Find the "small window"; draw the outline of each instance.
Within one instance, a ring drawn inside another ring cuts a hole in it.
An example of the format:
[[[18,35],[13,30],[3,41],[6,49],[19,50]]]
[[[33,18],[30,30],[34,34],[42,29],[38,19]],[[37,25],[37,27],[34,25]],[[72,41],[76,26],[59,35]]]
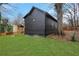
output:
[[[33,19],[33,22],[35,22],[35,19]]]

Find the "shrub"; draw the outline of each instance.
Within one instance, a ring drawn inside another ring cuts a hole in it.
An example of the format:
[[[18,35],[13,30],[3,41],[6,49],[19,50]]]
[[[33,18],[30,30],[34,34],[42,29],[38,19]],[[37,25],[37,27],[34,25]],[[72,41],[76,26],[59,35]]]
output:
[[[4,29],[4,25],[2,24],[0,24],[0,32],[4,32],[5,30]]]
[[[76,33],[74,32],[71,38],[71,41],[75,42],[77,38],[76,37]]]
[[[10,25],[8,25],[7,30],[8,32],[12,32],[13,31],[13,27]]]
[[[0,24],[0,32],[5,32],[5,28],[7,31],[8,32],[12,32],[13,31],[13,27],[9,24],[5,26],[4,24]]]

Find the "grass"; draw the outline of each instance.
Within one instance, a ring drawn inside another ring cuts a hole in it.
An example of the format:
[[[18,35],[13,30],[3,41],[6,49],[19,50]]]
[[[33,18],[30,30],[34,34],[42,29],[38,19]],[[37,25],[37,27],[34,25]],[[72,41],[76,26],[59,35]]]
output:
[[[75,56],[79,56],[79,42],[70,42],[57,40],[48,38],[49,37],[43,38],[45,37],[35,36],[21,35],[15,35],[17,36],[10,35],[12,36],[6,35],[8,36],[0,36],[0,56],[73,56],[71,55]]]

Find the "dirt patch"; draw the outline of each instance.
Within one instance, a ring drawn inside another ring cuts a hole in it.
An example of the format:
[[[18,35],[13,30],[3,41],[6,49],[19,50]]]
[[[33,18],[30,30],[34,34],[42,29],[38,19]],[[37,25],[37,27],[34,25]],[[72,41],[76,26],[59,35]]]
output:
[[[70,41],[72,36],[74,33],[75,32],[76,34],[76,38],[79,42],[79,31],[69,31],[64,31],[65,35],[63,36],[54,35],[52,34],[48,35],[49,38],[52,38],[61,40],[65,40]]]
[[[0,32],[0,35],[6,35],[6,33],[2,32]]]
[[[12,35],[14,33],[12,32],[0,32],[0,35]]]

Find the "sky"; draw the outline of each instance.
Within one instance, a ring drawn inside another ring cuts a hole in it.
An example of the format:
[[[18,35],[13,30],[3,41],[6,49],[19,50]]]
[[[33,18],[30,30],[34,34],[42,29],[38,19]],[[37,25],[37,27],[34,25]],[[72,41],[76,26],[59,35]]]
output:
[[[52,15],[54,13],[50,13],[53,12],[51,8],[50,10],[50,6],[49,8],[50,4],[44,3],[15,3],[17,4],[13,3],[14,4],[9,3],[11,4],[5,4],[2,6],[6,8],[5,10],[3,7],[4,10],[2,14],[4,16],[8,17],[10,21],[11,20],[17,19],[15,18],[19,15],[21,15],[23,17],[30,11],[33,6],[34,6],[42,10],[47,12]],[[5,11],[5,12],[4,13],[4,11]]]

